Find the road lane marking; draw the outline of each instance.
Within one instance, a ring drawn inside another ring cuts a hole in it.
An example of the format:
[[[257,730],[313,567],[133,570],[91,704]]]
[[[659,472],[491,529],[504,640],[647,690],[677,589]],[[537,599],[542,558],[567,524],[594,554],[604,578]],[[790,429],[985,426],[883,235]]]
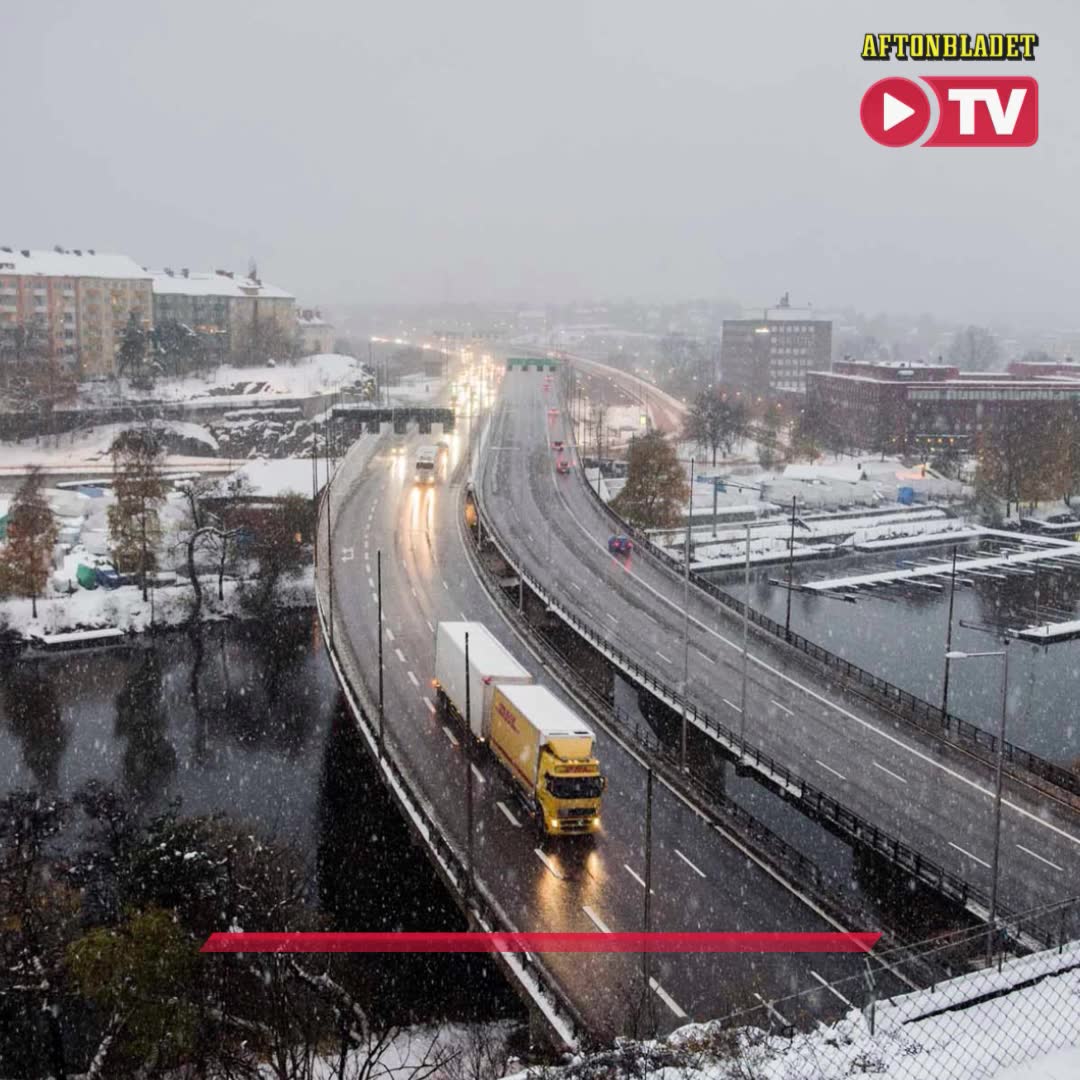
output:
[[[678,849],[674,849],[675,854],[679,858],[692,870],[702,878],[706,879],[706,874],[701,870]]]
[[[345,562],[350,561],[354,559],[354,547],[346,547],[342,549],[342,561]]]
[[[502,801],[498,801],[496,805],[498,808],[512,825],[517,828],[521,828],[521,823],[513,814]]]
[[[459,744],[458,740],[449,727],[444,725],[443,730],[449,740],[454,747],[457,747]]]
[[[373,590],[371,594],[373,603],[378,604],[378,594]]]
[[[678,1019],[688,1019],[688,1016],[674,1000],[664,989],[655,978],[650,977],[650,985],[653,990],[661,1000]]]
[[[483,783],[487,782],[486,778],[478,768],[475,763],[471,763],[470,767],[474,776],[478,782]]]
[[[1064,868],[1024,846],[1016,843],[1016,847],[1020,850],[1060,872],[1064,872]]]
[[[624,863],[624,867],[627,871],[644,890],[645,887],[645,882],[629,865]],[[650,888],[650,895],[655,895],[655,890]]]
[[[713,663],[714,662],[711,657],[710,657],[700,649],[694,646],[694,651],[704,660],[709,663]]]
[[[605,616],[609,619],[614,623],[618,624],[618,619],[614,616],[609,613],[605,612]]]
[[[570,582],[570,587],[574,589],[579,592],[581,592],[581,586],[574,582]]]
[[[383,628],[387,637],[390,642],[393,642],[395,639],[392,629],[388,627]]]
[[[657,650],[656,654],[660,659],[666,663],[671,664],[674,662]]]
[[[795,715],[793,711],[784,705],[774,699],[770,699],[771,703],[785,713],[790,716],[794,716]]]
[[[825,979],[811,968],[809,973],[827,990],[852,1009],[857,1007],[841,993],[837,990]]]
[[[426,696],[423,699],[426,705],[433,716],[436,712],[436,707],[432,701]]]
[[[724,697],[722,700],[724,704],[728,706],[736,712],[741,713],[742,709]]]
[[[410,669],[407,674],[414,687],[419,688],[420,684],[419,681],[413,672]]]
[[[442,583],[444,590],[449,591],[449,587],[445,579],[442,579]]]
[[[908,782],[906,779],[898,774],[874,761],[872,761],[872,765],[888,775],[901,782],[907,784]]]
[[[583,905],[582,910],[599,931],[606,934],[611,934],[611,930],[590,905]]]
[[[549,858],[539,847],[533,850],[537,856],[553,876],[560,880],[564,880],[563,875]]]
[[[427,624],[428,628],[431,633],[436,632],[434,627],[430,620],[425,620]]]
[[[948,841],[949,846],[953,848],[965,856],[986,868],[990,869],[990,864],[982,859],[956,844],[950,841]]]
[[[400,648],[396,648],[395,652],[400,662],[406,663],[406,658]]]
[[[831,773],[841,780],[845,782],[847,778],[836,770],[819,759],[814,759],[817,764]]]

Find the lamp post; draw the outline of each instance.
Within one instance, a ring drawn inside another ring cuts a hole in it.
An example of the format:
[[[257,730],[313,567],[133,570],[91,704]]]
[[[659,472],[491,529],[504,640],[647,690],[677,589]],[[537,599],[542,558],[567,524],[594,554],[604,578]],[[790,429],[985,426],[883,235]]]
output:
[[[948,698],[950,671],[950,655],[952,647],[952,636],[957,552],[957,548],[954,544],[952,552],[951,576],[945,658],[946,658],[943,683],[942,713],[947,717],[948,713]]]
[[[748,630],[750,601],[751,521],[746,521],[744,588],[743,636],[740,712],[740,741],[745,739],[745,722],[747,706],[748,662]]]
[[[792,495],[791,528],[789,543],[789,554],[787,576],[787,586],[785,632],[785,640],[790,641],[791,602],[793,579],[794,534],[796,519],[796,496]]]
[[[379,724],[379,757],[381,761],[384,751],[384,667],[383,658],[384,640],[382,606],[381,549],[377,553],[377,604],[378,660]]]
[[[690,464],[690,477],[685,540],[684,595],[684,666],[682,686],[682,715],[680,761],[683,771],[687,770],[688,678],[689,650],[689,605],[690,555],[695,461],[692,457]]]
[[[954,651],[946,654],[947,660],[960,660],[993,657],[1003,658],[1003,665],[1000,718],[996,744],[995,777],[994,836],[991,870],[991,880],[989,906],[989,926],[987,938],[987,959],[988,965],[992,960],[996,924],[1001,830],[1004,747],[1006,733],[1009,653],[1008,649],[1009,639],[1005,637],[1003,650],[975,652]]]

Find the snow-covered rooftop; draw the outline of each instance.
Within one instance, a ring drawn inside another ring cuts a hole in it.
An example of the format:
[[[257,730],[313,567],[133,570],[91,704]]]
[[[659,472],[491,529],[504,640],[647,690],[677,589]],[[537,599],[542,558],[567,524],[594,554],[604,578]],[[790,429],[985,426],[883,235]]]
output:
[[[150,271],[154,294],[161,295],[212,296],[227,297],[252,297],[276,299],[293,299],[293,295],[284,290],[256,279],[236,274],[231,275],[222,271],[208,272],[158,271]]]
[[[50,250],[46,251],[0,247],[0,273],[49,277],[128,279],[148,280],[152,276],[134,260],[126,255],[99,253],[85,249],[62,251]]]
[[[310,458],[286,458],[282,459],[256,459],[249,462],[226,479],[225,486],[235,479],[246,479],[251,495],[264,498],[279,498],[288,493],[310,495],[312,487],[312,463]]]

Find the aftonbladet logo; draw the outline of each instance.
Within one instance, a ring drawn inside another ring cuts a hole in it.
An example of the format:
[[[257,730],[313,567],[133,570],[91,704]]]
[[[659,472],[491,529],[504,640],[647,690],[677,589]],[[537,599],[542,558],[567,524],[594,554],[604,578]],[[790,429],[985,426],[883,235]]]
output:
[[[937,105],[937,125],[921,145],[929,147],[1022,147],[1034,145],[1038,138],[1038,84],[1033,77],[1017,75],[920,75],[919,80],[903,77],[884,78],[874,83],[863,95],[859,114],[865,132],[879,144],[891,147],[907,146],[922,140],[929,129],[933,113],[931,99],[923,85],[930,88]],[[865,34],[862,56],[864,60],[1033,60],[1039,37],[1035,34]]]

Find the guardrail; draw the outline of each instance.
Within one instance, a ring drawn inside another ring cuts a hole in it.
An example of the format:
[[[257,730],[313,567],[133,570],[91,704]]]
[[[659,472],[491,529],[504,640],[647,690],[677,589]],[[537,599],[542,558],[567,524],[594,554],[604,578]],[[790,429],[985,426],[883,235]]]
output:
[[[885,857],[920,882],[983,919],[989,912],[989,898],[979,889],[864,818],[809,782],[687,699],[564,607],[514,556],[484,510],[478,489],[474,489],[474,500],[486,541],[492,543],[505,561],[556,616],[636,682],[677,712],[685,712],[688,721],[725,748],[737,763],[751,768],[811,817],[820,820],[854,842]],[[1049,946],[1052,940],[1041,927],[1024,928],[1029,941]],[[999,903],[998,919],[1017,919]]]
[[[997,757],[998,736],[940,708],[867,671],[803,636],[786,630],[785,626],[750,607],[747,618],[755,626],[828,668],[869,701],[887,709],[919,730],[941,741],[965,750],[989,764]],[[1006,740],[1002,743],[1005,762],[1019,767],[1044,781],[1073,795],[1080,796],[1080,775]],[[614,511],[586,481],[584,486],[618,531],[632,537],[636,546],[682,577],[685,573],[684,564],[652,541],[644,531],[629,523]],[[689,576],[693,585],[742,618],[744,603],[692,569]]]
[[[470,890],[467,858],[447,839],[430,806],[391,754],[387,752],[392,740],[385,737],[380,741],[378,723],[371,719],[379,713],[370,699],[362,678],[354,680],[346,673],[346,664],[330,624],[321,594],[318,557],[319,545],[316,541],[315,592],[317,613],[323,640],[339,683],[362,736],[386,786],[400,805],[412,829],[426,847],[440,877],[459,898],[470,920],[483,931],[516,932],[516,928],[480,878],[473,874],[474,888]],[[556,1039],[572,1050],[577,1048],[588,1029],[581,1015],[566,996],[543,963],[530,953],[497,953],[494,959],[506,967],[526,993]]]

